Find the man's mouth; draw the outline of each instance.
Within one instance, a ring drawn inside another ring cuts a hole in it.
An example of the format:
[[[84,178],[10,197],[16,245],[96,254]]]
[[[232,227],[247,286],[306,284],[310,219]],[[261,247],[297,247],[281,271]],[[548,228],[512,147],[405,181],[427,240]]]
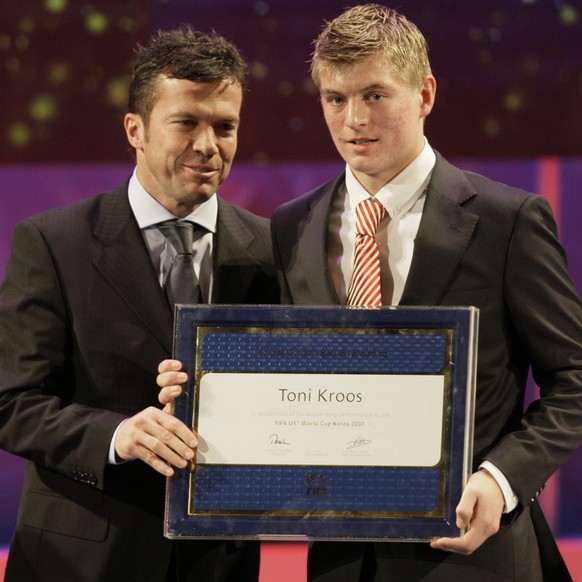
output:
[[[374,139],[362,138],[358,139],[347,140],[349,141],[347,142],[356,145],[364,145],[370,143],[374,143],[379,140]]]
[[[218,168],[205,166],[186,166],[192,171],[201,174],[206,174],[206,175],[215,173],[219,171]]]

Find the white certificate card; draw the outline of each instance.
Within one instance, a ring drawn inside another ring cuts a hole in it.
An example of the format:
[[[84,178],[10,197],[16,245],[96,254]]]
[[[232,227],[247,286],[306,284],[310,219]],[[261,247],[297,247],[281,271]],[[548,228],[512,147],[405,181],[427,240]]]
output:
[[[254,465],[311,465],[432,467],[440,462],[443,449],[444,379],[442,375],[419,375],[239,373],[222,373],[208,372],[200,379],[195,428],[199,434],[198,464]]]

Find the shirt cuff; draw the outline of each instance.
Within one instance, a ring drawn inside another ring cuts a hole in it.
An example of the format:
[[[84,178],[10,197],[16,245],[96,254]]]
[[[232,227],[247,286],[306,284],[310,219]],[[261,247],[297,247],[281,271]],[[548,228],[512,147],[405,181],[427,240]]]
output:
[[[509,513],[517,507],[518,503],[518,499],[511,487],[507,479],[501,471],[495,465],[488,461],[484,461],[480,464],[479,469],[484,469],[488,471],[498,484],[503,494],[505,502],[505,507],[503,513]]]
[[[115,448],[116,437],[121,426],[127,419],[124,419],[117,427],[112,437],[110,444],[108,458],[108,464],[115,465],[123,464],[125,461],[119,459],[116,453]]]

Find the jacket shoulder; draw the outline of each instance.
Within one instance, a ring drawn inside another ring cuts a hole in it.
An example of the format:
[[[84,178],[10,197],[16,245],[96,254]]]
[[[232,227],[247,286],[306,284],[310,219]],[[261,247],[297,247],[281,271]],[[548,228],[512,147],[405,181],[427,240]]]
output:
[[[302,218],[307,214],[312,207],[318,203],[321,199],[331,195],[345,179],[345,171],[341,174],[330,180],[318,186],[312,190],[279,206],[275,211],[272,220],[274,229],[281,223],[291,225],[297,225]]]
[[[236,218],[244,223],[252,229],[262,230],[264,229],[269,230],[269,219],[254,213],[242,207],[227,201],[220,197],[219,198],[219,213],[225,214]]]
[[[454,204],[459,204],[468,209],[488,209],[492,211],[496,209],[502,212],[516,212],[528,198],[543,199],[540,195],[497,181],[473,171],[463,169],[450,163],[436,151],[437,158],[429,186],[429,192],[450,200]]]
[[[86,198],[37,213],[23,220],[20,224],[27,223],[31,223],[41,230],[46,230],[68,228],[73,228],[77,225],[83,224],[87,221],[91,222],[101,213],[104,208],[109,207],[115,212],[117,207],[125,206],[129,209],[129,203],[127,197],[127,182],[110,191],[100,193]]]

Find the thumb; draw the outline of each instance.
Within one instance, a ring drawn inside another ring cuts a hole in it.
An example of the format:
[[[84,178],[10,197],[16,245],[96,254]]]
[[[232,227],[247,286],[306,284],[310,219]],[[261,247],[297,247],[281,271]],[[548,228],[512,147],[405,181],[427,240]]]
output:
[[[477,501],[477,496],[470,488],[466,488],[462,495],[459,503],[456,509],[456,524],[458,528],[463,529],[468,528],[472,519]]]

